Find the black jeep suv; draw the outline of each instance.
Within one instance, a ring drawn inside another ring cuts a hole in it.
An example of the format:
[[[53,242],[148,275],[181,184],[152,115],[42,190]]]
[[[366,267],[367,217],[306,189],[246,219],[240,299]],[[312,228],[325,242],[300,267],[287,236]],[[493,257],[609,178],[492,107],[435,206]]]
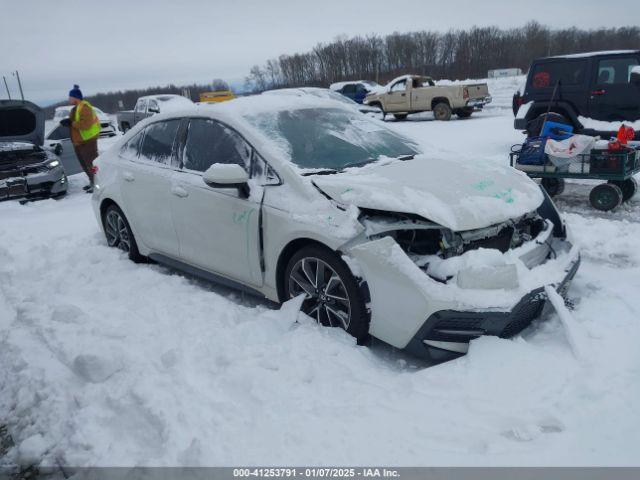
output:
[[[515,117],[514,128],[526,131],[531,136],[539,135],[541,125],[547,111],[554,112],[553,120],[573,125],[575,132],[590,135],[600,135],[605,138],[615,134],[614,129],[587,119],[609,122],[616,121],[626,121],[631,122],[640,119],[640,50],[627,50],[625,51],[598,52],[543,58],[533,61],[528,74],[524,92],[517,92],[514,97],[513,105]],[[522,111],[518,116],[518,109],[528,107],[528,111]],[[637,139],[640,132],[636,132]]]

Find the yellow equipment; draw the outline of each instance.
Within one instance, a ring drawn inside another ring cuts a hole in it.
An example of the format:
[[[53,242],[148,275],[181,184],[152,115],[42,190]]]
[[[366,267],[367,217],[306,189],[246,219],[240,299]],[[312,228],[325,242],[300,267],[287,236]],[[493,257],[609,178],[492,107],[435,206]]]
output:
[[[233,92],[229,90],[220,90],[218,91],[208,92],[204,92],[200,94],[200,102],[207,103],[214,103],[226,101],[236,98]]]

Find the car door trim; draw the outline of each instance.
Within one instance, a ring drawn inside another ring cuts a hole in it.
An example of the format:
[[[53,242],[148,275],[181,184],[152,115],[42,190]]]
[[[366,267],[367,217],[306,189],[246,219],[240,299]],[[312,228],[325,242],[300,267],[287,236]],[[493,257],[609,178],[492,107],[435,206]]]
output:
[[[211,272],[159,253],[151,253],[148,257],[154,261],[174,269],[179,270],[187,274],[218,284],[231,288],[236,289],[260,298],[265,298],[263,294],[259,291],[242,283],[216,273]]]

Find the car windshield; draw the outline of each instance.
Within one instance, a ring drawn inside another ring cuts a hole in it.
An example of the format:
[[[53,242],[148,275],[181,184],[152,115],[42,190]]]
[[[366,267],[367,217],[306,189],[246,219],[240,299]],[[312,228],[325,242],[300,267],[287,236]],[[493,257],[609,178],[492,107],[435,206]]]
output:
[[[267,112],[245,116],[246,120],[268,137],[287,149],[292,162],[303,169],[327,169],[338,170],[352,166],[360,166],[385,157],[395,158],[415,155],[419,152],[415,144],[376,122],[359,113],[340,108],[307,108]]]

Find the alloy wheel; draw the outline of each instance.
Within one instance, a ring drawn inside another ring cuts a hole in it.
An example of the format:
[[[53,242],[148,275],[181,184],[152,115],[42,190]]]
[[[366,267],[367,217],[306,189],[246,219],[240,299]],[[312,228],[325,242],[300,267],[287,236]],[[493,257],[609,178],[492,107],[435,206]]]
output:
[[[318,258],[306,257],[299,260],[293,267],[289,276],[289,291],[291,299],[304,293],[305,299],[302,306],[302,310],[321,324],[327,326],[338,326],[346,330],[348,329],[351,317],[351,306],[345,285],[340,277],[331,266]]]
[[[119,212],[115,210],[110,210],[107,214],[105,220],[105,232],[108,244],[111,247],[116,247],[128,253],[131,249],[129,232],[125,220]]]

